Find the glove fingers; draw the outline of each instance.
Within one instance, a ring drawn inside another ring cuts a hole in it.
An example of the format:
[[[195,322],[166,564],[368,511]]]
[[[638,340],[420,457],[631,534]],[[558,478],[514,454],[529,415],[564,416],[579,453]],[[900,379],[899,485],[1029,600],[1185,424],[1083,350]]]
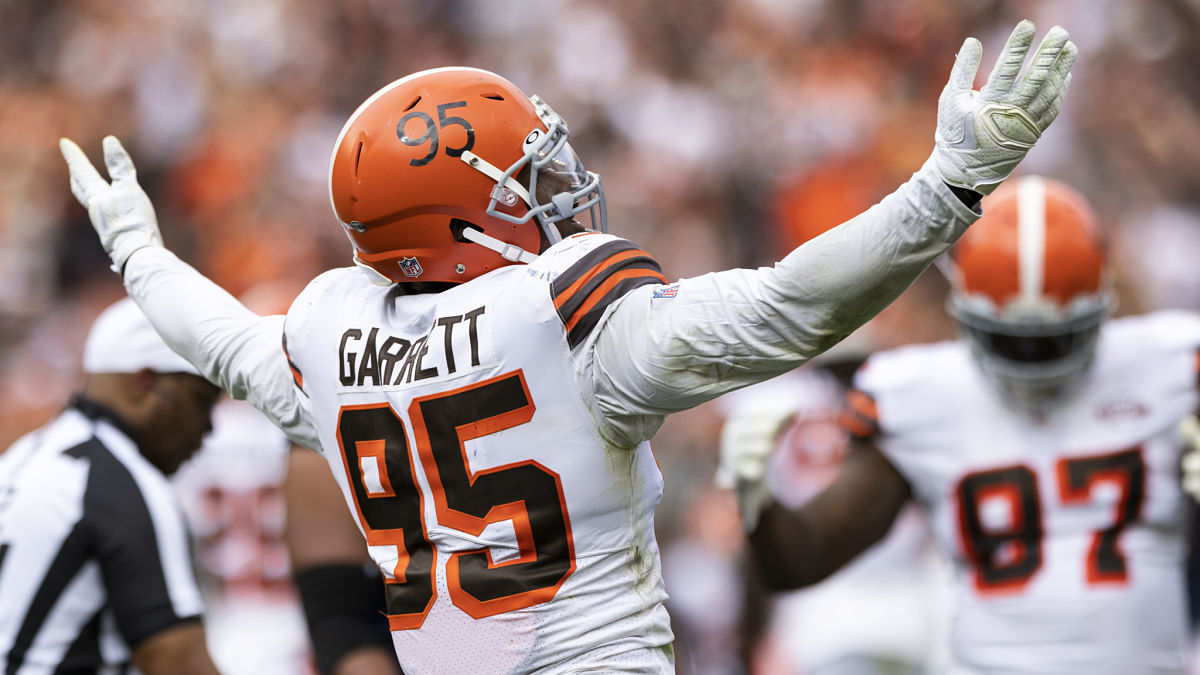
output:
[[[1047,128],[1054,120],[1062,109],[1072,76],[1068,75],[1062,87],[1046,109],[1037,118],[1039,126],[1043,129]]]
[[[1065,47],[1069,42],[1067,31],[1059,26],[1054,26],[1046,35],[1038,49],[1031,60],[1030,65],[1021,82],[1016,88],[1016,103],[1025,104],[1035,99],[1045,86],[1052,71],[1056,66]]]
[[[980,41],[973,37],[968,37],[965,41],[957,54],[946,90],[967,91],[973,89],[974,83],[982,57],[982,47]]]
[[[68,138],[59,138],[60,150],[67,164],[69,173],[71,191],[84,208],[88,208],[92,198],[107,186],[107,182],[99,173],[79,146]]]
[[[1070,69],[1079,53],[1073,42],[1068,42],[1064,47],[1060,55],[1041,90],[1033,101],[1027,105],[1027,111],[1034,117],[1041,121],[1053,101],[1061,97],[1070,79]],[[1046,120],[1047,125],[1050,120]]]
[[[123,182],[136,182],[136,171],[133,163],[129,155],[120,142],[115,136],[110,135],[103,138],[103,146],[106,165],[110,176],[114,183]]]
[[[1017,24],[1005,45],[984,87],[980,92],[988,98],[994,98],[1011,90],[1024,61],[1036,33],[1036,27],[1033,22],[1026,19]]]

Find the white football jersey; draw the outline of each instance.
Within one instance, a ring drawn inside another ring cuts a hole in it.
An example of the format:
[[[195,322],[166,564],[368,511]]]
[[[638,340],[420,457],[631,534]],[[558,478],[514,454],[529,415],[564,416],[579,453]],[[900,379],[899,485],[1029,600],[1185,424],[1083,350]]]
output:
[[[298,596],[291,579],[291,568],[283,536],[285,517],[282,489],[290,443],[284,434],[251,404],[224,398],[213,410],[213,431],[207,436],[201,449],[172,477],[195,541],[195,554],[206,605],[205,625],[209,651],[221,672],[230,675],[300,675],[313,672],[308,633]]]
[[[941,647],[944,602],[947,586],[927,529],[915,505],[906,507],[885,537],[827,579],[801,590],[774,594],[766,634],[779,655],[779,672],[812,673],[848,657],[900,665],[925,673]],[[782,431],[768,467],[768,483],[774,498],[789,508],[797,508],[827,487],[836,478],[849,447],[846,433],[837,425],[845,390],[833,376],[818,366],[810,365],[785,375],[722,397],[732,415],[755,408],[785,404],[795,409],[795,420]]]
[[[1095,361],[1084,389],[1049,418],[1037,423],[1006,408],[961,341],[908,347],[872,356],[855,384],[873,399],[879,429],[874,441],[909,482],[918,501],[927,509],[935,535],[956,563],[959,588],[952,628],[953,650],[964,673],[1140,674],[1185,672],[1188,635],[1184,570],[1187,550],[1187,501],[1179,486],[1179,421],[1197,408],[1197,350],[1200,346],[1200,319],[1188,314],[1166,312],[1106,322],[1102,330]],[[870,403],[856,408],[869,415]]]
[[[789,253],[771,268],[727,270],[666,284],[656,262],[627,241],[597,233],[577,234],[549,248],[530,265],[499,269],[439,294],[405,296],[403,288],[376,288],[353,270],[335,270],[315,280],[283,317],[259,317],[162,247],[145,247],[132,254],[122,273],[127,290],[169,345],[235,398],[249,401],[299,444],[324,450],[386,576],[397,652],[407,671],[672,670],[671,643],[651,517],[662,482],[646,443],[669,415],[797,367],[857,328],[895,297],[980,215],[952,193],[929,163],[878,205]],[[419,255],[403,265],[416,280],[422,274]],[[279,353],[281,330],[290,359]]]
[[[296,299],[285,326],[286,349],[329,462],[386,580],[387,604],[397,655],[408,673],[604,670],[669,671],[671,634],[652,517],[662,492],[662,478],[647,442],[628,450],[605,443],[570,366],[570,348],[587,337],[608,304],[633,287],[663,281],[652,259],[628,242],[603,235],[581,235],[528,265],[500,268],[475,283],[432,294],[403,295],[401,289],[367,286],[356,269],[333,270],[319,277]]]

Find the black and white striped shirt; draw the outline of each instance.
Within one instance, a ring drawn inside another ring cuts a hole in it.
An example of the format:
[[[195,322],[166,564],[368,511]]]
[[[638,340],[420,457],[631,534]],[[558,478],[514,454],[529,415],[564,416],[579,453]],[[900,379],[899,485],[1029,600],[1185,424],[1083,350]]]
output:
[[[0,456],[0,667],[3,675],[31,675],[35,673],[119,673],[128,670],[131,649],[155,633],[184,621],[198,620],[203,607],[190,557],[188,531],[174,492],[165,477],[145,459],[111,414],[87,400],[79,400],[47,425],[23,437]]]

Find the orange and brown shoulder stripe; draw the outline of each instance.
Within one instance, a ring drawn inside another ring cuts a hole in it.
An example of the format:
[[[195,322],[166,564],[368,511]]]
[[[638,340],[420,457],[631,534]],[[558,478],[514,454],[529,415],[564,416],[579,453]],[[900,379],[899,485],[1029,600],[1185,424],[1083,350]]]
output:
[[[624,240],[616,240],[602,245],[582,257],[550,284],[550,291],[556,310],[566,329],[569,347],[573,348],[584,341],[598,323],[606,308],[632,290],[643,285],[666,283],[661,268],[649,254],[632,243]]]
[[[843,407],[838,416],[838,424],[853,437],[860,440],[868,440],[879,434],[880,430],[878,410],[874,398],[862,390],[856,389],[850,389],[847,393]]]
[[[303,374],[293,361],[288,351],[286,332],[282,337],[281,342],[281,347],[292,375],[294,383],[299,390],[307,396],[307,394],[304,390],[303,386],[304,382]]]
[[[1200,349],[1195,352],[1193,363],[1193,377],[1194,387],[1200,392]]]

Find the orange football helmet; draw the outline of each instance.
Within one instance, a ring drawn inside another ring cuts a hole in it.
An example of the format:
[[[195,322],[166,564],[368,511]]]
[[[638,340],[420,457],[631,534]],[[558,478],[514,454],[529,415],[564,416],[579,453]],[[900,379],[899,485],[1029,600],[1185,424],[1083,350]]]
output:
[[[952,251],[952,289],[949,306],[982,369],[998,383],[1006,395],[1026,410],[1044,410],[1079,384],[1093,359],[1101,322],[1108,313],[1112,302],[1104,248],[1098,231],[1096,215],[1082,194],[1061,182],[1035,175],[1007,182],[982,202],[983,215],[963,236]]]
[[[572,228],[605,230],[605,203],[600,177],[585,169],[568,142],[567,123],[538,97],[528,97],[508,80],[482,69],[455,67],[422,71],[392,82],[371,96],[352,114],[339,135],[331,158],[329,183],[331,203],[352,244],[355,262],[377,283],[414,282],[463,282],[508,264],[532,262],[544,248],[562,239],[557,222],[570,222]],[[581,225],[576,217],[586,213],[592,222]]]

